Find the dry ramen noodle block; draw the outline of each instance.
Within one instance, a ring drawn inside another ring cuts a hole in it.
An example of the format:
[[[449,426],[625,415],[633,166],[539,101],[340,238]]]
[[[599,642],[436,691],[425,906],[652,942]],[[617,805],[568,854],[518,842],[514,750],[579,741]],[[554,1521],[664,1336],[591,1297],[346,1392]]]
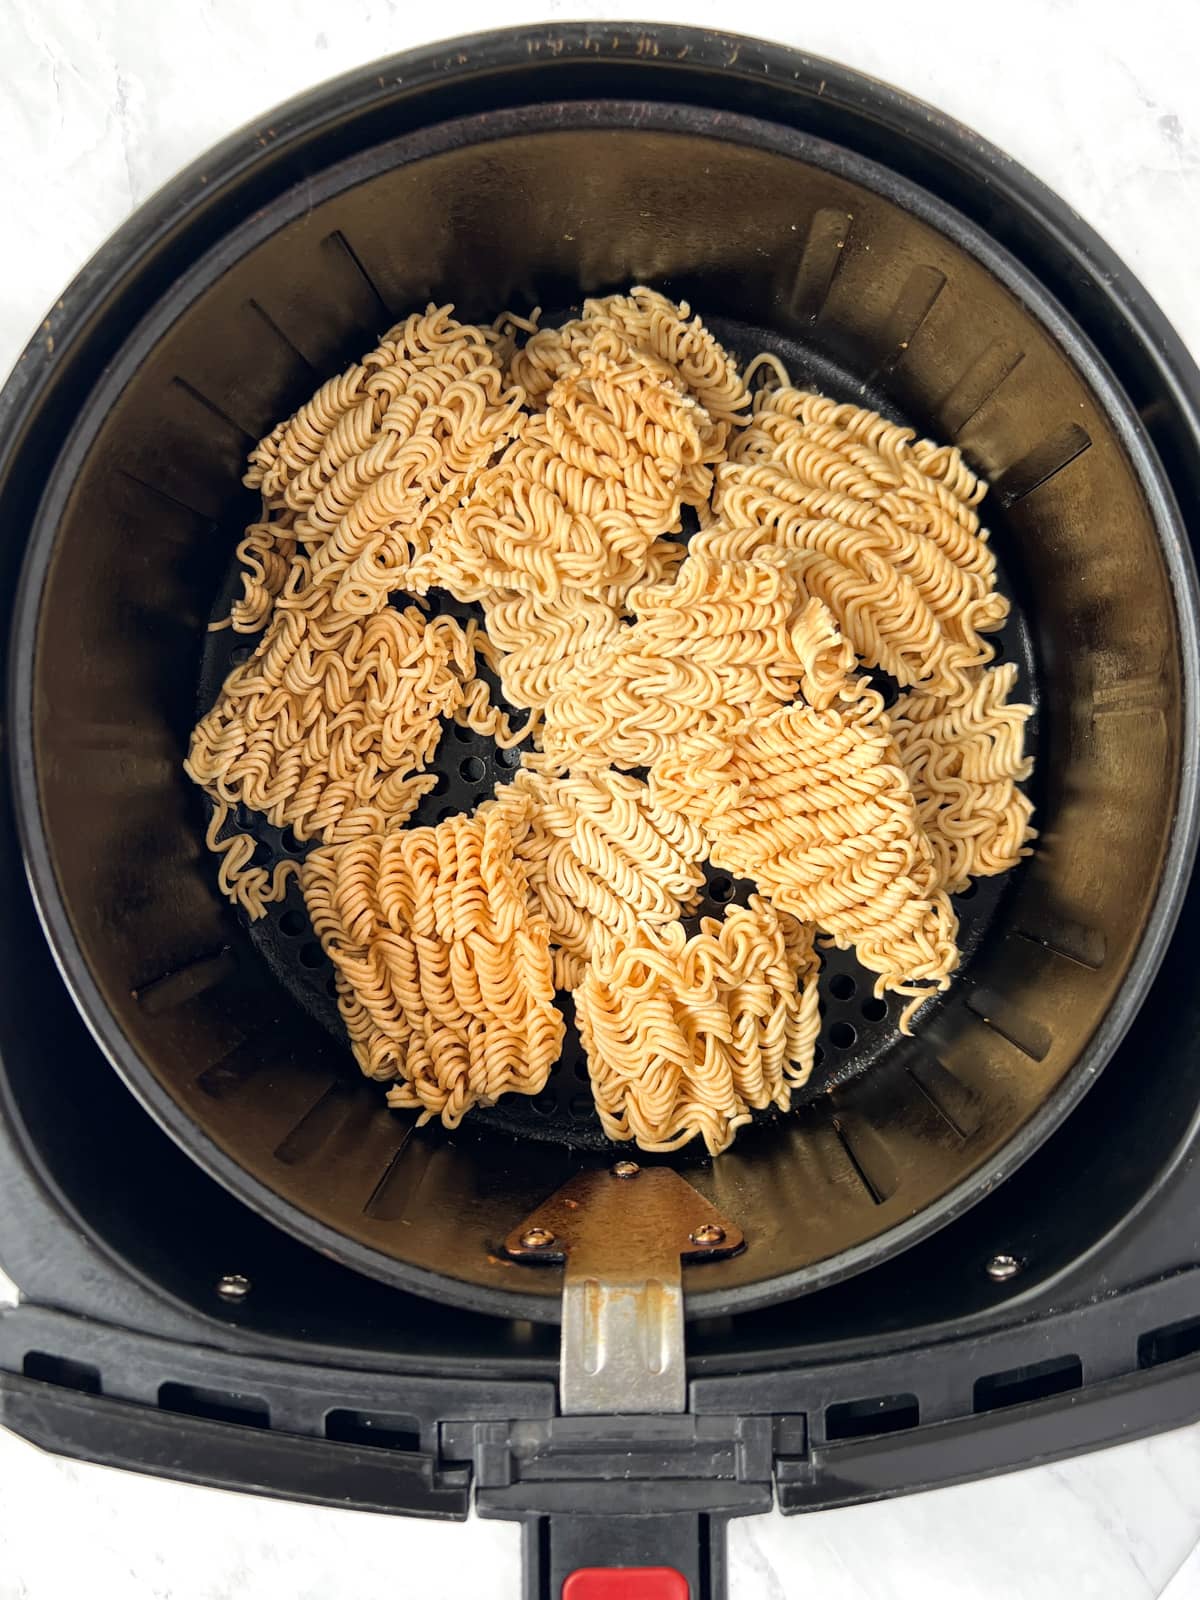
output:
[[[668,369],[639,355],[618,339],[584,348],[580,366],[569,369],[550,389],[545,413],[526,418],[520,436],[496,465],[480,475],[469,498],[455,508],[427,554],[414,561],[403,582],[415,592],[436,584],[465,601],[485,599],[497,591],[532,594],[552,601],[567,587],[616,599],[647,573],[651,548],[660,536],[680,529],[682,504],[705,504],[711,491],[711,474],[702,463],[702,429],[708,421],[696,403],[677,388]]]
[[[632,651],[648,657],[670,658],[708,668],[715,674],[714,700],[733,706],[774,699],[783,704],[809,688],[808,676],[831,649],[836,657],[835,674],[840,680],[852,658],[842,647],[830,614],[801,590],[787,559],[773,552],[759,561],[719,561],[689,553],[673,582],[641,585],[629,595],[628,604],[636,619],[628,637]]]
[[[981,578],[987,591],[995,587],[995,559],[975,509],[986,493],[986,486],[968,469],[958,448],[934,444],[866,409],[836,402],[818,394],[784,385],[757,395],[751,425],[732,443],[730,459],[745,464],[775,464],[788,487],[785,498],[810,507],[812,515],[831,517],[871,529],[889,521],[896,554],[911,559],[919,547],[905,542],[907,534],[918,534],[943,552],[958,568]]]
[[[903,686],[926,682],[938,692],[953,693],[965,673],[989,661],[993,654],[983,634],[1001,627],[1009,605],[994,587],[994,560],[974,507],[984,490],[954,450],[938,449],[872,413],[786,387],[758,395],[752,422],[735,440],[729,461],[718,467],[712,522],[693,540],[695,550],[727,559],[745,559],[772,547],[790,552],[803,585],[827,604],[864,664],[888,670]]]
[[[302,867],[301,885],[315,930],[336,971],[340,1011],[362,1072],[390,1084],[388,1105],[419,1110],[421,1123],[437,1115],[447,1127],[454,1127],[474,1104],[492,1104],[502,1093],[536,1094],[543,1088],[561,1047],[564,1022],[554,1005],[548,926],[528,896],[524,870],[515,859],[509,816],[495,808],[485,816],[451,818],[435,827],[373,836],[311,853]]]
[[[614,332],[602,334],[582,351],[579,362],[558,379],[549,394],[544,415],[530,417],[526,438],[549,446],[557,454],[559,480],[573,480],[608,502],[607,509],[623,511],[644,538],[679,531],[682,504],[698,506],[708,501],[713,479],[705,464],[712,425],[706,410],[689,394],[670,365],[631,346],[624,338]],[[519,462],[523,449],[519,444],[514,453]]]
[[[487,708],[464,687],[476,682],[470,641],[452,618],[428,621],[416,607],[386,610],[366,620],[340,616],[328,604],[321,615],[278,611],[254,654],[231,671],[213,708],[194,728],[185,770],[222,808],[245,804],[279,828],[291,828],[299,839],[335,843],[402,824],[436,779],[425,771],[441,738],[441,718],[461,711],[488,725]],[[262,909],[237,893],[237,873],[221,886],[255,913]]]
[[[699,933],[689,939],[678,921],[660,929],[639,926],[630,940],[620,941],[594,955],[574,999],[597,1108],[605,1133],[614,1140],[635,1140],[645,1150],[672,1151],[699,1135],[714,1156],[726,1148],[754,1110],[790,1107],[791,1089],[809,1076],[819,1026],[816,959],[810,930],[754,895],[746,909],[731,907],[724,919],[704,918]]]
[[[230,808],[242,804],[303,839],[338,842],[402,823],[435,780],[422,772],[437,745],[442,715],[457,715],[481,732],[512,733],[476,678],[470,642],[449,618],[427,625],[420,612],[389,610],[389,594],[417,551],[426,549],[436,527],[510,437],[520,413],[521,393],[506,387],[498,362],[500,335],[455,322],[444,307],[399,323],[364,360],[329,382],[255,448],[246,481],[263,493],[263,516],[249,528],[237,550],[246,568],[242,595],[227,621],[242,632],[266,631],[252,657],[229,673],[216,704],[194,731],[185,768],[215,803],[208,843],[221,854],[220,888],[256,918],[284,892],[286,873],[253,867],[254,842],[248,833],[226,834]]]
[[[581,980],[585,963],[593,954],[637,933],[674,922],[695,897],[703,881],[704,836],[699,828],[678,813],[664,812],[653,803],[645,783],[630,775],[607,771],[554,778],[523,771],[491,803],[514,818],[515,851],[525,870],[534,902],[546,917],[554,949],[556,987],[573,990]]]
[[[509,377],[524,388],[530,406],[541,407],[557,379],[577,364],[584,351],[602,337],[616,333],[645,356],[654,358],[669,370],[678,386],[697,401],[706,416],[703,461],[712,462],[724,457],[732,430],[743,422],[750,396],[733,360],[684,301],[677,305],[659,293],[638,285],[628,294],[585,300],[582,316],[557,329],[545,329],[535,335],[510,360]]]
[[[689,554],[673,582],[638,585],[627,598],[636,620],[615,630],[603,647],[579,657],[575,671],[561,680],[545,703],[542,743],[546,764],[562,770],[613,764],[627,767],[648,766],[669,751],[680,737],[697,730],[728,731],[747,717],[766,715],[801,694],[822,705],[839,692],[854,658],[823,604],[806,596],[784,556],[769,551],[760,561],[725,561]]]
[[[860,689],[858,697],[821,711],[799,704],[738,727],[731,736],[700,734],[684,740],[651,771],[651,792],[665,809],[676,808],[705,828],[713,864],[756,881],[775,906],[817,926],[841,948],[853,947],[862,964],[877,974],[876,993],[892,991],[918,999],[946,985],[958,962],[956,919],[946,894],[939,889],[932,850],[920,827],[911,791],[877,693]]]
[[[542,710],[554,695],[563,691],[622,629],[618,604],[578,590],[565,590],[553,599],[507,592],[484,601],[487,626],[486,645],[481,639],[479,648],[498,677],[505,696],[514,705]]]
[[[340,612],[366,616],[382,608],[414,556],[426,550],[458,501],[514,432],[520,417],[521,393],[507,385],[497,360],[503,341],[492,330],[456,323],[449,307],[429,307],[392,328],[374,351],[328,383],[254,449],[245,481],[263,494],[264,518],[250,528],[239,550],[247,566],[243,598],[232,608],[233,627],[254,632],[267,620],[273,601],[290,587],[302,605],[309,589],[331,590]],[[293,570],[296,555],[308,558],[302,574]]]
[[[1033,761],[1024,754],[1025,725],[1032,709],[1029,705],[1007,703],[1018,671],[1013,663],[978,674],[957,701],[919,690],[900,697],[890,716],[892,732],[915,799],[919,821],[932,847],[938,886],[952,894],[960,892],[972,877],[1004,873],[1030,852],[1032,804],[1015,785],[1029,777]]]

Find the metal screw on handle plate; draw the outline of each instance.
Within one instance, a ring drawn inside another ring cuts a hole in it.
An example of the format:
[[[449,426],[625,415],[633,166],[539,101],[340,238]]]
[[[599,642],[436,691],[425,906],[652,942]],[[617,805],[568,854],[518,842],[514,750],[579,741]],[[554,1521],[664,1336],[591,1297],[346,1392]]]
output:
[[[689,1237],[692,1244],[698,1246],[717,1246],[722,1244],[726,1237],[724,1228],[718,1224],[710,1222],[699,1226],[692,1231]]]
[[[995,1282],[1006,1282],[1015,1277],[1020,1271],[1021,1263],[1017,1257],[1007,1253],[997,1253],[990,1258],[986,1264],[985,1271],[988,1277]]]
[[[547,1229],[540,1227],[533,1227],[528,1229],[522,1234],[520,1242],[523,1248],[531,1250],[545,1249],[555,1243],[555,1235]]]

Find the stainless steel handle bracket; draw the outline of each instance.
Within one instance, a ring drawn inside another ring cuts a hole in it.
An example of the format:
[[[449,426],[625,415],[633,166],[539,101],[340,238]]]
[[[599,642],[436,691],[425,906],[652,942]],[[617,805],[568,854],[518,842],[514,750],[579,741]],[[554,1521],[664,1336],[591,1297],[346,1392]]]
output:
[[[581,1172],[546,1200],[509,1235],[504,1248],[515,1261],[538,1266],[564,1265],[560,1397],[564,1414],[621,1414],[680,1413],[686,1409],[685,1347],[682,1265],[728,1257],[745,1247],[742,1233],[677,1173],[668,1167],[641,1168],[631,1161],[619,1161],[613,1168]]]

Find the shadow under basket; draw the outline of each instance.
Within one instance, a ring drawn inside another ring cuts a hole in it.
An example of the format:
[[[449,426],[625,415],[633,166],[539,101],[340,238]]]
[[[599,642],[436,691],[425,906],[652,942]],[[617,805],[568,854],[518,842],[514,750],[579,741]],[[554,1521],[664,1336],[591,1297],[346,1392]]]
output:
[[[1184,760],[1192,688],[1183,535],[1161,468],[1126,398],[1079,329],[1013,258],[961,214],[888,169],[793,126],[682,103],[572,98],[460,116],[323,161],[227,231],[144,311],[89,394],[40,506],[23,578],[14,657],[13,729],[26,856],[44,923],[76,1002],[122,1076],[186,1152],[263,1216],[372,1278],[472,1309],[549,1321],[559,1316],[558,1275],[514,1267],[499,1248],[509,1229],[579,1168],[613,1159],[589,1118],[577,1060],[563,1062],[548,1103],[468,1118],[456,1134],[414,1127],[358,1075],[325,996],[327,973],[294,894],[265,935],[248,931],[220,898],[203,840],[204,804],[181,771],[208,643],[206,625],[228,583],[233,545],[256,503],[239,485],[250,445],[403,314],[436,299],[477,320],[646,282],[690,303],[740,355],[774,349],[797,381],[872,407],[962,451],[993,487],[982,507],[1015,609],[1002,643],[1037,711],[1036,855],[963,905],[965,961],[950,990],[921,1011],[911,1040],[872,1004],[869,978],[840,956],[825,971],[824,1057],[808,1104],[750,1129],[715,1163],[687,1150],[670,1162],[747,1236],[743,1253],[687,1270],[688,1311],[712,1315],[763,1305],[856,1273],[932,1231],[1009,1174],[1073,1108],[1117,1044],[1151,982],[1188,873],[1195,781]],[[446,731],[447,788],[417,820],[473,803],[504,770],[490,746],[459,743]]]

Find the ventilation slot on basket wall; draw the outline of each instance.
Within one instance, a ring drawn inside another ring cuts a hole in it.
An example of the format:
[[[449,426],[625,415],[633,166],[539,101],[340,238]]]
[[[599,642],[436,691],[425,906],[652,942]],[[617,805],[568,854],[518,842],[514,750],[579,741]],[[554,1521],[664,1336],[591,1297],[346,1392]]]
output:
[[[1035,1401],[1082,1387],[1082,1365],[1078,1355],[1068,1355],[986,1376],[976,1381],[974,1388],[974,1410],[977,1414]]]
[[[270,1428],[270,1415],[266,1400],[259,1397],[236,1392],[213,1390],[175,1382],[166,1382],[159,1387],[158,1405],[165,1410],[210,1420],[264,1429]]]
[[[812,219],[803,253],[795,277],[791,299],[792,309],[797,319],[812,321],[818,317],[828,298],[851,230],[853,218],[849,214],[836,208],[819,209]]]
[[[347,1409],[335,1409],[327,1413],[325,1420],[325,1437],[330,1440],[404,1452],[418,1452],[420,1448],[420,1433],[416,1419],[400,1414],[363,1412]]]
[[[132,989],[133,996],[149,1015],[161,1015],[191,1000],[229,977],[237,968],[237,956],[230,947],[224,946],[217,950],[201,955],[170,972]]]
[[[825,1434],[828,1441],[865,1437],[895,1432],[918,1426],[920,1420],[918,1399],[912,1392],[837,1403],[829,1406],[825,1410]]]
[[[882,328],[879,344],[883,357],[878,371],[888,372],[903,360],[914,338],[923,325],[946,284],[945,275],[932,266],[922,265],[912,269],[901,288]]]
[[[1164,1326],[1150,1331],[1139,1337],[1137,1351],[1139,1369],[1144,1369],[1179,1360],[1200,1352],[1200,1318],[1192,1318]]]
[[[89,1364],[39,1351],[30,1351],[24,1357],[22,1370],[25,1377],[58,1386],[92,1394],[101,1394],[101,1381],[99,1369]]]

